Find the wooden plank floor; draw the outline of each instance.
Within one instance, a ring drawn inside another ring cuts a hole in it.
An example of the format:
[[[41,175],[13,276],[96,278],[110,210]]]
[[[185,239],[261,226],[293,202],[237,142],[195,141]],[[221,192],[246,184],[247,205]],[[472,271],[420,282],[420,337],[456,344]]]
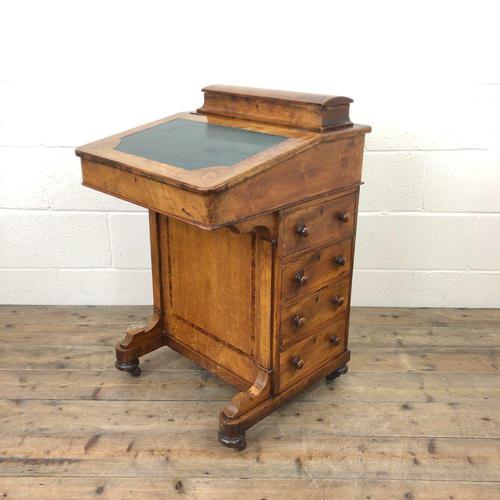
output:
[[[350,335],[352,354],[349,373],[332,382],[321,381],[247,432],[248,446],[243,453],[221,447],[216,440],[218,412],[236,391],[166,347],[142,359],[143,374],[138,379],[114,370],[114,344],[129,323],[142,323],[150,313],[148,307],[88,307],[0,306],[0,499],[71,499],[100,498],[133,499],[197,498],[202,499],[357,499],[500,499],[500,310],[402,309],[361,308],[353,310]]]

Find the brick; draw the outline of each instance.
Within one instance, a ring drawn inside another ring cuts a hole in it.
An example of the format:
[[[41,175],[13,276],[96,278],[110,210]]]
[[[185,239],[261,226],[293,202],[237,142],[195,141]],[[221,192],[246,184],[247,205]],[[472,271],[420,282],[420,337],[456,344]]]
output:
[[[392,214],[386,215],[360,214],[358,223],[355,265],[357,269],[394,269],[403,270],[426,269],[466,269],[469,265],[469,261],[471,249],[474,217],[458,215],[436,215]]]
[[[416,211],[421,210],[422,206],[425,167],[428,156],[424,153],[366,153],[363,166],[363,180],[365,184],[361,187],[360,204],[360,211]]]
[[[449,272],[432,271],[434,272],[415,272],[411,303],[412,307],[475,307],[496,308],[500,307],[500,273]]]
[[[419,86],[416,92],[395,93],[393,85],[385,89],[374,88],[372,92],[367,88],[360,90],[358,100],[354,94],[355,103],[352,108],[357,121],[372,124],[373,130],[366,138],[366,146],[369,151],[380,150],[443,150],[475,148],[486,149],[492,145],[488,124],[483,120],[478,122],[478,110],[487,109],[494,115],[491,100],[488,96],[486,86],[454,83],[454,85],[441,89],[435,86]],[[487,118],[488,113],[481,113],[481,118]],[[467,105],[460,106],[456,104],[465,102]]]
[[[112,265],[114,268],[137,269],[149,269],[151,265],[149,233],[149,226],[147,214],[109,214],[109,221],[112,258]]]
[[[108,267],[111,262],[107,219],[106,214],[74,213],[47,211],[25,211],[3,210],[0,213],[0,267],[5,268],[54,268],[69,267],[81,268]]]
[[[454,272],[444,271],[379,271],[355,270],[353,278],[352,306],[405,307],[490,307],[495,308],[500,307],[500,273],[488,273],[461,271]]]
[[[465,281],[466,287],[465,285],[463,292],[466,296],[465,307],[498,308],[500,308],[500,272],[494,273],[478,273],[467,273]]]
[[[100,305],[152,305],[152,280],[150,271],[142,270],[117,270],[113,269],[69,270],[60,270],[61,295],[62,299],[61,304],[74,305],[83,305],[87,304]]]
[[[430,272],[425,272],[415,273],[414,282],[412,292],[412,300],[411,305],[414,307],[439,307],[445,304],[449,307],[466,307],[465,303],[466,299],[463,294],[463,288],[465,284],[465,273],[461,272],[449,272],[434,271]]]
[[[201,101],[200,84],[191,87],[181,84],[171,88],[171,92],[176,92],[176,99],[166,100],[159,105],[159,100],[164,97],[165,80],[161,78],[149,82],[147,92],[137,90],[143,85],[132,78],[122,79],[118,85],[114,74],[113,78],[89,79],[67,79],[68,59],[63,66],[58,62],[57,67],[64,67],[64,76],[59,78],[45,66],[27,79],[7,81],[0,81],[0,107],[2,111],[0,133],[0,145],[21,146],[47,146],[72,148],[137,126],[183,110],[193,109],[193,94]],[[40,73],[45,71],[51,78],[39,78]]]
[[[47,162],[41,153],[42,148],[14,148],[4,147],[0,149],[0,163],[1,167],[0,176],[0,208],[19,208],[42,209],[49,207],[48,189],[49,179],[47,173]]]
[[[60,295],[58,271],[56,270],[22,269],[0,269],[0,303],[5,304],[59,304],[61,299]]]
[[[406,271],[379,271],[355,270],[353,274],[352,305],[357,306],[405,307],[411,306],[411,292],[413,273]]]
[[[493,270],[500,271],[500,215],[486,215],[484,216],[478,216],[475,221],[471,260],[471,269],[476,270]]]
[[[424,198],[424,209],[430,211],[465,212],[500,212],[500,177],[499,173],[500,155],[487,151],[460,151],[456,152],[434,152],[429,154],[429,163],[426,175]]]

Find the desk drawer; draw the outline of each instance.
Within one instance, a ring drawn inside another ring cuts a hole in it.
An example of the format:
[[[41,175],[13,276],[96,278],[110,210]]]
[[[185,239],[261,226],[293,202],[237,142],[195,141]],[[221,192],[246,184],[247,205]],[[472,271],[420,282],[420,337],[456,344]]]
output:
[[[302,295],[318,287],[331,281],[344,274],[349,274],[351,269],[352,244],[354,239],[348,238],[340,242],[314,251],[296,260],[285,263],[283,267],[282,290],[282,300],[288,300]]]
[[[344,317],[345,313],[348,309],[349,289],[349,277],[346,277],[316,292],[289,306],[283,307],[281,313],[281,347],[283,351],[286,347],[311,334],[315,333],[321,326],[337,317]]]
[[[354,228],[356,204],[356,192],[326,202],[309,205],[303,208],[287,210],[284,214],[284,233],[283,254],[287,255],[333,240],[340,240],[352,234]]]
[[[346,348],[346,322],[343,318],[334,324],[325,328],[319,333],[308,337],[299,342],[280,354],[279,390],[281,391],[285,388],[306,377],[318,369],[327,362],[342,353]]]

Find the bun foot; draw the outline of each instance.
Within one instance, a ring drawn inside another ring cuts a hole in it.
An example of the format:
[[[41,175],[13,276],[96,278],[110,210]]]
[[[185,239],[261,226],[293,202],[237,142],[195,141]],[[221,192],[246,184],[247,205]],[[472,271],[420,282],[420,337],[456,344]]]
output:
[[[348,370],[348,366],[346,365],[343,366],[337,369],[328,375],[326,377],[327,380],[333,380],[337,378],[341,375],[345,374]]]
[[[221,430],[218,434],[218,439],[220,443],[227,447],[234,448],[240,451],[244,450],[247,444],[246,439],[245,431],[241,434],[235,436],[231,436],[225,435]]]
[[[135,359],[129,362],[120,362],[117,360],[115,364],[116,368],[121,371],[125,371],[129,373],[134,377],[138,377],[141,373],[141,369],[139,365],[139,360]]]

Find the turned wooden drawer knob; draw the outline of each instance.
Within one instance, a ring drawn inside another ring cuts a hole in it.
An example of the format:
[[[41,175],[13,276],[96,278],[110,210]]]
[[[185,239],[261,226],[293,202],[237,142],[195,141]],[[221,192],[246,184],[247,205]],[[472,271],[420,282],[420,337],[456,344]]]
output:
[[[331,335],[329,338],[329,342],[334,345],[338,345],[340,343],[340,339],[335,335]]]
[[[341,255],[340,255],[336,257],[335,257],[334,261],[336,265],[341,266],[345,265],[346,261],[345,257]]]
[[[333,304],[340,307],[341,306],[343,305],[345,301],[344,297],[340,296],[341,295],[336,295],[331,299]]]
[[[298,286],[302,286],[306,284],[308,280],[308,278],[305,274],[304,271],[299,271],[295,276],[295,281]]]
[[[350,220],[350,216],[349,213],[342,211],[340,211],[337,216],[337,219],[342,222],[346,223]]]
[[[304,360],[297,357],[294,357],[291,362],[293,367],[297,369],[302,369],[304,365]]]
[[[296,231],[298,235],[302,236],[303,237],[307,237],[309,233],[309,231],[308,227],[304,225],[299,225],[301,226],[298,226]]]
[[[293,319],[293,325],[297,328],[303,327],[305,325],[306,321],[305,317],[301,314],[297,314]]]

